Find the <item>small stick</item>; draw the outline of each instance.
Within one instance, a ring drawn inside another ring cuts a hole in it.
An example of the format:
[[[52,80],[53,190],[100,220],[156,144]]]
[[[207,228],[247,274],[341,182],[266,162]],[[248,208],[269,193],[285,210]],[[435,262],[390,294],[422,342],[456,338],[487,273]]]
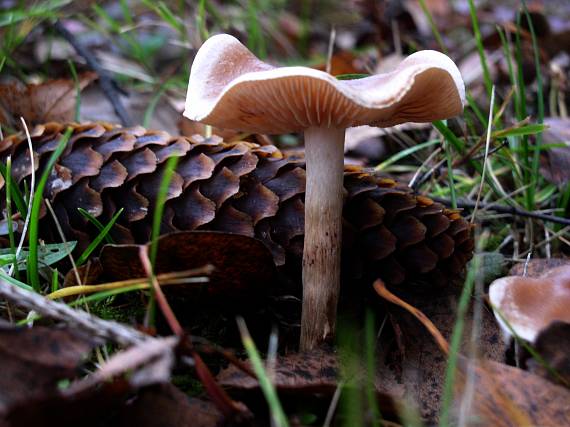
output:
[[[516,216],[526,217],[566,225],[570,225],[570,219],[536,212],[531,212],[521,209],[509,206],[498,205],[493,203],[479,203],[479,208],[483,210],[491,210],[500,213],[504,213]],[[475,202],[464,200],[458,200],[457,205],[458,208],[469,209],[473,209],[475,206]],[[448,206],[451,206],[451,201],[448,199],[433,197],[433,200]]]
[[[65,304],[49,300],[41,295],[16,286],[8,282],[7,280],[0,276],[0,297],[4,298],[16,305],[36,312],[43,316],[48,317],[66,322],[89,334],[90,335],[114,342],[122,346],[127,346],[134,345],[153,338],[142,333],[135,329],[117,322],[101,319],[82,310],[74,309]]]
[[[419,320],[432,336],[443,353],[444,353],[448,356],[450,351],[448,343],[441,333],[433,323],[422,311],[402,300],[397,296],[392,293],[386,288],[385,284],[381,279],[378,279],[374,282],[373,287],[377,294],[386,300],[403,308]]]
[[[75,49],[76,53],[82,57],[90,68],[97,73],[99,77],[98,82],[105,96],[111,104],[116,114],[119,118],[123,126],[131,126],[133,123],[128,113],[121,102],[117,84],[112,78],[106,70],[102,68],[97,59],[72,33],[68,31],[60,21],[56,21],[54,27],[59,34]]]

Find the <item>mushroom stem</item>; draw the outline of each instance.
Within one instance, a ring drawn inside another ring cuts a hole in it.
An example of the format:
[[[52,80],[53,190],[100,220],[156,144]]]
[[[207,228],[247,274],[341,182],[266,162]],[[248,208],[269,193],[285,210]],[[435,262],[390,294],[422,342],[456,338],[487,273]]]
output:
[[[312,127],[305,130],[306,185],[305,206],[305,233],[303,257],[303,293],[300,350],[309,350],[334,335],[340,286],[341,241],[342,225],[344,148],[345,129],[318,127]]]

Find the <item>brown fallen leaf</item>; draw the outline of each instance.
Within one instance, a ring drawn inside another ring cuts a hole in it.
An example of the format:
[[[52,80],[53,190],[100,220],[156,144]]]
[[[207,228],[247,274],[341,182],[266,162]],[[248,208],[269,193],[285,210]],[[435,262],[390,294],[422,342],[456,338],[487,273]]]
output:
[[[74,115],[74,109],[76,105],[76,91],[75,82],[70,79],[49,80],[40,84],[30,84],[26,85],[20,82],[16,82],[0,85],[0,123],[11,127],[20,128],[20,117],[24,118],[28,126],[54,121],[61,122],[73,121]],[[79,91],[83,89],[98,77],[95,72],[86,72],[78,76]]]
[[[460,393],[464,390],[465,382],[465,374],[468,370],[468,364],[474,364],[473,386],[474,394],[472,398],[470,411],[467,415],[469,421],[468,426],[484,426],[508,427],[531,426],[563,426],[570,425],[570,391],[538,376],[514,367],[488,360],[472,361],[462,358],[458,368],[459,373],[456,384],[456,393]],[[458,401],[455,405],[460,405],[461,393]]]
[[[277,390],[299,393],[324,393],[332,395],[337,388],[339,369],[338,356],[332,349],[324,350],[320,349],[305,353],[295,353],[277,358],[273,380]],[[247,391],[259,388],[258,381],[232,365],[218,373],[217,380],[222,386],[234,391]]]
[[[184,427],[188,426],[199,427],[215,427],[223,425],[224,417],[211,402],[195,398],[190,398],[176,387],[171,384],[162,384],[144,388],[137,396],[125,405],[121,412],[119,426],[155,427]]]
[[[151,384],[139,389],[133,386],[132,382],[122,377],[110,381],[106,381],[85,389],[64,395],[56,393],[38,398],[27,399],[15,407],[0,420],[1,427],[50,427],[56,425],[62,427],[73,427],[80,425],[85,427],[98,426],[128,427],[135,425],[143,427],[185,427],[190,425],[197,427],[210,427],[223,425],[224,418],[211,402],[195,398],[189,398],[177,388],[168,382],[161,382],[157,384]]]
[[[158,252],[155,267],[155,274],[198,268],[208,264],[214,265],[215,269],[207,284],[201,284],[199,288],[194,287],[193,290],[211,297],[222,297],[227,302],[235,303],[234,298],[253,298],[259,293],[267,292],[269,284],[274,280],[276,272],[272,256],[266,246],[257,239],[229,233],[204,231],[192,231],[167,234],[160,237],[158,241]],[[101,252],[100,259],[105,275],[116,280],[124,280],[136,277],[147,277],[139,259],[139,245],[106,245]]]
[[[96,371],[90,375],[71,383],[66,389],[53,389],[50,393],[32,394],[20,400],[5,411],[0,412],[0,425],[14,427],[34,426],[39,427],[56,425],[61,426],[97,426],[106,425],[118,427],[135,425],[181,427],[187,426],[208,427],[221,424],[224,419],[212,403],[196,399],[188,400],[187,396],[169,382],[175,358],[174,350],[178,343],[178,337],[151,338],[114,355]]]
[[[321,408],[326,412],[331,399],[338,387],[343,385],[339,382],[340,369],[339,356],[332,348],[325,347],[308,352],[294,353],[277,357],[273,374],[273,382],[282,400],[289,402],[300,402],[305,399],[314,400],[317,395],[322,399],[325,405]],[[257,379],[251,377],[233,365],[232,365],[218,373],[217,380],[221,386],[227,389],[230,394],[259,403],[262,397]],[[398,409],[403,403],[401,389],[398,385],[384,378],[377,377],[373,380],[375,385],[377,401],[383,417],[398,419]],[[369,379],[368,375],[363,367],[351,381],[350,387],[363,387]]]
[[[525,264],[526,266],[526,277],[535,278],[540,276],[555,268],[567,265],[570,265],[570,259],[564,258],[550,258],[546,259],[536,258],[537,259],[532,259],[527,263],[517,263],[510,269],[509,275],[514,276],[521,276],[525,275]]]
[[[564,144],[564,147],[553,147],[548,150],[541,153],[541,172],[546,179],[555,184],[562,186],[570,182],[570,119],[562,117],[550,117],[545,119],[544,123],[548,126],[543,135],[543,144]]]
[[[49,395],[57,391],[57,384],[61,380],[74,378],[78,373],[78,367],[83,359],[96,343],[93,339],[87,337],[71,329],[61,329],[38,326],[32,328],[18,327],[2,322],[0,326],[0,364],[2,372],[0,376],[0,417],[13,406],[34,397]]]
[[[363,60],[358,58],[355,54],[349,51],[341,51],[332,55],[330,63],[330,74],[334,76],[349,74],[368,74]],[[314,67],[315,68],[322,71],[326,71],[327,63],[321,63]]]
[[[103,425],[117,427],[122,427],[113,423],[117,413],[128,398],[132,397],[133,391],[126,380],[122,379],[111,382],[104,383],[96,387],[66,398],[59,393],[53,393],[35,397],[31,396],[13,407],[9,412],[0,417],[0,427],[50,427],[54,426],[63,427],[99,427]]]
[[[397,327],[401,328],[403,352],[399,357],[390,355],[384,365],[379,366],[379,378],[394,378],[404,390],[403,394],[409,401],[416,403],[422,417],[432,423],[437,423],[439,418],[447,359],[430,334],[422,328],[418,328],[417,320],[402,309],[393,306],[390,311]],[[477,324],[473,321],[473,309],[470,309],[465,319],[465,327],[461,347],[462,351],[469,351],[472,330],[478,325],[477,350],[481,357],[502,362],[507,348],[503,341],[500,330],[491,311],[483,306],[481,322]],[[449,340],[455,323],[459,288],[444,291],[437,294],[430,294],[428,299],[425,295],[406,296],[406,299],[415,307],[421,310],[433,323],[437,329]]]

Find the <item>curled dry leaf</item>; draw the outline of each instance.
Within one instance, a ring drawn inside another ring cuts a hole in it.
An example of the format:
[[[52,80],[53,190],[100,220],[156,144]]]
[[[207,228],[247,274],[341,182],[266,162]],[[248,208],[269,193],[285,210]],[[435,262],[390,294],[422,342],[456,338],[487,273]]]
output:
[[[49,80],[40,84],[31,84],[25,85],[19,82],[0,85],[0,123],[13,127],[20,128],[19,117],[23,117],[28,126],[53,121],[71,121],[74,117],[74,110],[77,102],[76,93],[76,83],[70,79]],[[83,89],[98,77],[93,71],[81,74],[78,78],[79,91]]]
[[[10,410],[12,406],[22,403],[29,399],[38,397],[42,398],[57,392],[57,385],[60,380],[74,378],[78,373],[78,366],[97,342],[73,330],[52,328],[37,326],[32,328],[22,327],[16,327],[3,322],[0,326],[0,364],[2,371],[0,378],[0,417]]]

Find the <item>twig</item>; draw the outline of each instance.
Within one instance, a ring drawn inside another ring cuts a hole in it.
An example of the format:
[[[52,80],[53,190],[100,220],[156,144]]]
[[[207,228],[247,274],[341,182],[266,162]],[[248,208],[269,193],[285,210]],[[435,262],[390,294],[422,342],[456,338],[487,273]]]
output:
[[[20,241],[16,250],[15,257],[16,261],[10,268],[8,274],[11,276],[14,271],[17,267],[17,260],[26,239],[27,230],[30,223],[33,200],[36,196],[35,191],[35,178],[36,172],[34,158],[34,153],[30,134],[26,122],[23,117],[20,117],[26,136],[30,156],[31,176],[30,193],[26,216],[21,235]],[[7,192],[10,189],[6,189]]]
[[[485,155],[483,163],[483,169],[482,169],[480,186],[478,191],[476,200],[471,219],[471,224],[474,223],[484,184],[485,180],[485,176],[487,168],[487,161],[488,157],[491,138],[491,133],[493,121],[493,113],[495,93],[495,87],[494,84],[491,90],[491,94],[487,135],[485,146]]]
[[[479,203],[479,208],[483,210],[491,210],[500,213],[504,213],[516,216],[526,217],[566,225],[570,225],[570,219],[536,212],[531,212],[521,209],[509,206],[499,205],[492,203]],[[473,209],[475,206],[475,202],[464,200],[458,200],[458,208],[469,209]],[[448,199],[433,197],[431,198],[435,201],[441,203],[447,206],[451,206],[451,201]]]
[[[148,247],[143,245],[139,247],[139,258],[153,290],[155,296],[163,315],[172,331],[176,335],[180,337],[184,337],[184,331],[168,302],[157,279],[152,270],[151,262],[149,258]]]
[[[34,292],[23,289],[12,284],[0,276],[0,297],[4,298],[16,305],[24,308],[28,310],[32,310],[41,315],[66,322],[91,335],[97,337],[114,342],[122,346],[134,345],[153,338],[142,333],[133,328],[127,326],[114,321],[104,320],[90,314],[84,311],[70,308],[68,305],[50,300]]]
[[[68,31],[60,21],[56,21],[54,25],[55,30],[65,39],[86,62],[89,67],[99,75],[98,82],[105,96],[111,104],[116,114],[119,118],[123,126],[131,126],[133,123],[128,113],[121,102],[119,93],[118,86],[106,70],[102,68],[97,59],[72,33]]]

